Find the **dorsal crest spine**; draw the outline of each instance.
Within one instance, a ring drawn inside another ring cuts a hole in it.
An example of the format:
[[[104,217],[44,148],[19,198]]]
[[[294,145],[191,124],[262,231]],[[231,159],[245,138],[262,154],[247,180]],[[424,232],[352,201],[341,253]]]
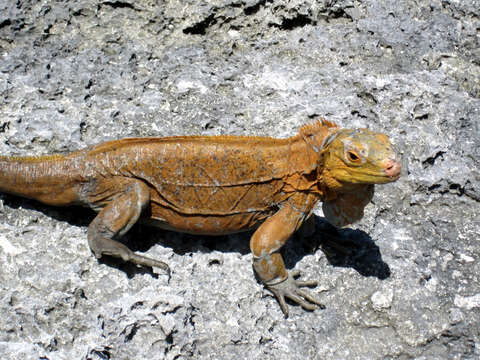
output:
[[[320,118],[315,121],[307,124],[306,124],[299,129],[299,133],[304,137],[308,137],[316,134],[323,130],[330,128],[338,128],[338,126],[333,122],[327,120],[323,118]]]

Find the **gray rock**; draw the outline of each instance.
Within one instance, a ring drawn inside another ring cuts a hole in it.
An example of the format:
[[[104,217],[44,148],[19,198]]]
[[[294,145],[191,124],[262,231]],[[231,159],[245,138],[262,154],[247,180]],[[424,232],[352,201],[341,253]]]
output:
[[[294,236],[285,247],[287,267],[302,270],[305,278],[319,280],[320,286],[312,290],[327,307],[310,313],[291,305],[291,316],[285,320],[276,302],[253,277],[247,233],[218,239],[196,237],[141,227],[134,228],[124,241],[132,248],[169,263],[174,272],[170,283],[164,273],[115,262],[97,262],[87,249],[86,228],[93,215],[85,210],[52,208],[27,200],[4,196],[0,214],[0,351],[5,359],[188,359],[258,358],[273,359],[475,359],[480,357],[480,216],[480,47],[477,40],[480,24],[479,1],[290,1],[236,0],[152,2],[123,0],[71,1],[4,1],[0,1],[0,154],[27,155],[72,151],[106,140],[124,137],[190,134],[243,134],[288,137],[309,120],[321,115],[346,127],[367,127],[389,134],[403,158],[404,175],[397,183],[376,187],[376,194],[361,223],[340,231],[354,251],[347,257],[331,249],[315,250],[315,245]],[[316,239],[321,240],[325,223],[318,217]]]

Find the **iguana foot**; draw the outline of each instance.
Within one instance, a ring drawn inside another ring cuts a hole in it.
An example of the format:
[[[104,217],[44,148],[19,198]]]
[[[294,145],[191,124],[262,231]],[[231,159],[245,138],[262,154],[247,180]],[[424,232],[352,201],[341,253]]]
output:
[[[170,278],[170,269],[167,263],[144,256],[135,253],[123,244],[109,238],[101,237],[95,237],[90,243],[93,252],[96,258],[99,259],[104,255],[106,255],[122,259],[123,261],[132,263],[143,266],[159,268],[167,272],[167,273]]]
[[[285,297],[297,303],[306,310],[312,311],[318,308],[322,309],[326,308],[316,298],[301,288],[302,287],[310,287],[318,285],[317,281],[300,281],[293,278],[300,276],[300,271],[294,271],[289,274],[287,278],[281,282],[274,284],[266,285],[269,290],[274,294],[285,316],[288,317],[288,307],[285,300]]]
[[[130,255],[129,259],[126,261],[129,261],[135,264],[144,266],[153,267],[159,268],[167,272],[167,273],[170,277],[170,269],[167,263],[163,262],[164,261],[157,260],[141,255],[132,252]]]

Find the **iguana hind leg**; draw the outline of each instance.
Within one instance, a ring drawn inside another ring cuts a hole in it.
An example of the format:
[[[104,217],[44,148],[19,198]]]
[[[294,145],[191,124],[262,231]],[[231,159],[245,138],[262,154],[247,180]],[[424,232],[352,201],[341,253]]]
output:
[[[150,198],[150,194],[148,186],[140,180],[119,177],[115,177],[95,184],[88,189],[86,197],[89,204],[94,208],[101,207],[102,209],[90,224],[88,230],[88,239],[89,245],[96,258],[100,258],[104,255],[116,257],[140,265],[160,268],[169,272],[169,268],[166,263],[136,254],[127,247],[113,238],[124,235],[135,223],[139,218],[145,207],[149,204]]]

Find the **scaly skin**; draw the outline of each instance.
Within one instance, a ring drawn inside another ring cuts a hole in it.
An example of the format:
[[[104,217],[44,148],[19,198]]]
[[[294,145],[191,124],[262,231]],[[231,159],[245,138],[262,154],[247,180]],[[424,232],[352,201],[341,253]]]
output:
[[[76,204],[90,207],[99,213],[88,227],[88,241],[91,249],[97,258],[108,255],[141,265],[158,267],[168,270],[167,264],[134,253],[115,239],[128,231],[135,222],[141,220],[165,229],[198,234],[218,235],[256,229],[250,241],[254,268],[261,280],[276,296],[284,313],[288,315],[285,296],[312,311],[319,302],[300,287],[314,285],[316,282],[301,282],[288,275],[279,251],[290,236],[302,226],[312,228],[312,211],[318,202],[322,200],[325,216],[335,226],[345,226],[362,218],[364,209],[373,195],[373,184],[381,184],[398,180],[401,168],[387,136],[362,129],[340,129],[334,124],[323,119],[301,128],[296,136],[286,139],[226,136],[210,137],[203,136],[125,139],[103,143],[93,148],[68,154],[38,157],[0,157],[0,191],[37,200],[47,204],[61,206]]]

